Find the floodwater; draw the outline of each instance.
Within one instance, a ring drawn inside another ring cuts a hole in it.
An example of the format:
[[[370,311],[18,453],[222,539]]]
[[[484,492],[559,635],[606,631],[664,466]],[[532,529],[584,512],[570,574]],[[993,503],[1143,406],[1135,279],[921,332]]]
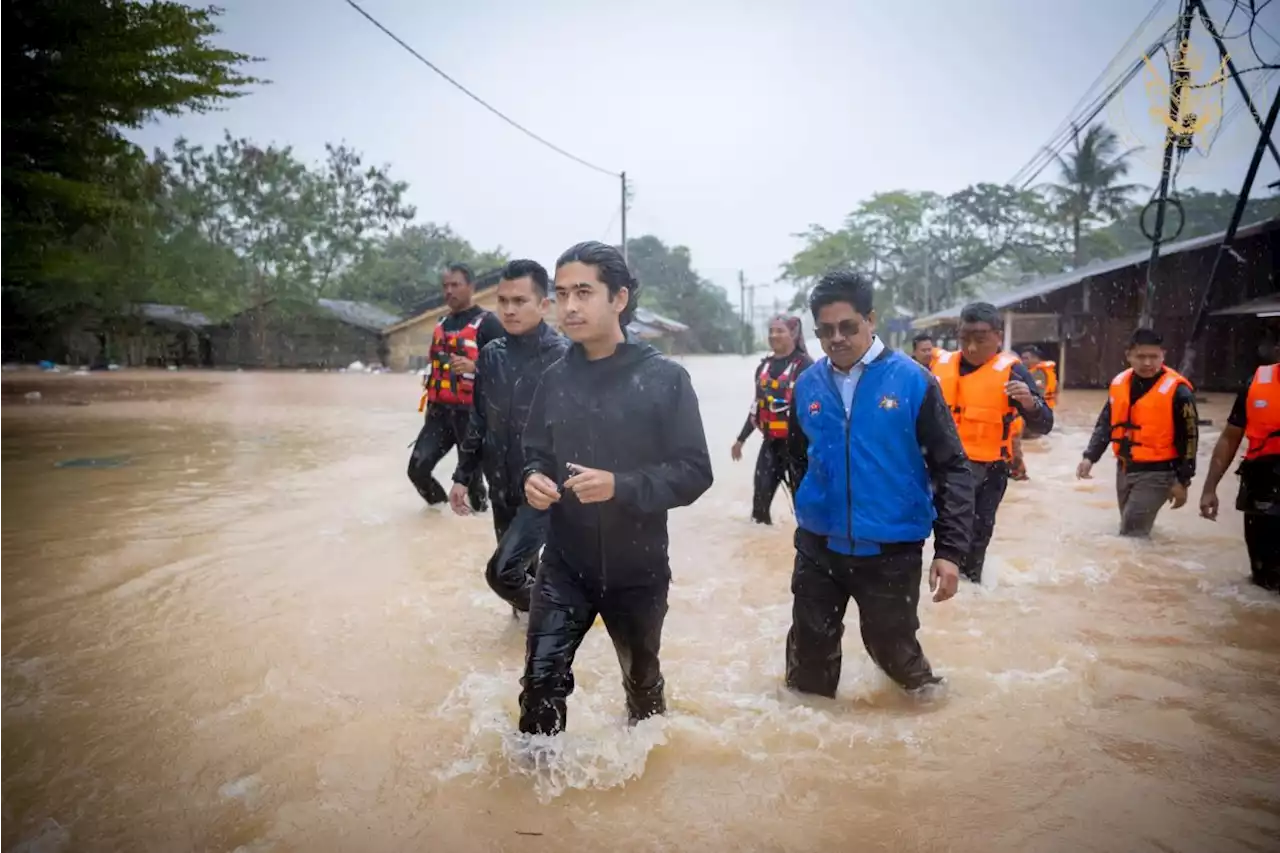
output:
[[[673,584],[663,652],[671,714],[628,731],[616,660],[604,630],[593,631],[579,653],[570,731],[538,770],[521,764],[514,726],[524,627],[486,588],[481,571],[494,542],[488,516],[461,519],[421,504],[403,472],[417,424],[418,378],[406,375],[127,372],[87,376],[6,373],[3,414],[3,848],[16,851],[838,851],[1264,851],[1280,846],[1280,600],[1249,586],[1238,513],[1211,525],[1188,508],[1163,513],[1151,543],[1119,540],[1109,461],[1085,484],[1072,477],[1101,395],[1066,392],[1057,433],[1027,447],[1032,482],[1010,485],[982,588],[965,586],[951,603],[921,603],[922,643],[952,692],[938,707],[911,707],[864,656],[851,623],[839,700],[800,702],[779,692],[789,611],[792,513],[780,495],[773,530],[749,524],[751,462],[731,463],[728,449],[748,407],[753,359],[685,358],[700,394],[718,481],[697,506],[672,513]],[[1228,398],[1217,395],[1204,413],[1221,425]],[[1218,428],[1205,429],[1202,466]]]

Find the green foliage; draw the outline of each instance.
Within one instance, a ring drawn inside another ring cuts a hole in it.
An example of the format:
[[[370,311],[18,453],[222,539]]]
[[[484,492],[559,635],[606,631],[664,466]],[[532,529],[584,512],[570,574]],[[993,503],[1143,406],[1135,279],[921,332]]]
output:
[[[1065,155],[1055,155],[1061,173],[1059,183],[1046,185],[1044,189],[1060,221],[1066,224],[1071,236],[1073,267],[1084,262],[1082,241],[1085,230],[1092,224],[1109,221],[1121,215],[1129,207],[1131,196],[1141,187],[1121,182],[1130,169],[1128,159],[1137,149],[1121,151],[1119,135],[1103,124],[1089,126],[1082,139],[1078,128],[1073,128],[1073,150]]]
[[[690,327],[693,348],[698,351],[716,353],[740,351],[744,337],[744,326],[722,289],[699,276],[693,268],[689,249],[683,246],[669,247],[655,236],[648,235],[627,241],[628,262],[641,286],[639,306],[680,321]]]

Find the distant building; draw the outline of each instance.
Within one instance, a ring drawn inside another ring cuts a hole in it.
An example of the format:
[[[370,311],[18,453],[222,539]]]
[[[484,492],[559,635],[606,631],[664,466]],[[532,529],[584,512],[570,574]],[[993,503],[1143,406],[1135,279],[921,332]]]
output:
[[[127,367],[208,366],[212,364],[210,330],[213,325],[210,319],[201,313],[181,306],[153,303],[140,303],[115,316],[87,318],[62,336],[62,353],[58,359],[66,364],[102,366],[112,363]]]
[[[1012,347],[1035,345],[1057,364],[1063,387],[1102,388],[1125,366],[1124,351],[1128,337],[1139,322],[1150,250],[1107,261],[1096,261],[1078,270],[1042,277],[1004,293],[984,298],[1004,312],[1005,342]],[[1190,380],[1203,390],[1234,390],[1254,368],[1258,343],[1274,336],[1280,309],[1280,284],[1276,273],[1280,260],[1280,219],[1271,219],[1239,229],[1219,272],[1209,300],[1210,319],[1198,350],[1199,356]],[[1162,245],[1155,271],[1154,327],[1164,335],[1171,363],[1176,367],[1188,340],[1223,232]],[[913,321],[914,329],[932,331],[941,344],[952,349],[962,304]]]
[[[382,330],[398,321],[397,316],[371,304],[344,300],[319,299],[314,305],[286,310],[275,299],[237,314],[212,331],[214,362],[220,366],[336,369],[358,361],[368,364],[386,364],[387,352]]]

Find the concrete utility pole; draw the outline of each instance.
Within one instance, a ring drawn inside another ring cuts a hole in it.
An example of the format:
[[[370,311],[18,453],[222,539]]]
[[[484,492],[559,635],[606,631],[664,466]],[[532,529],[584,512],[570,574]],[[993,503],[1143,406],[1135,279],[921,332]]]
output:
[[[621,186],[621,212],[620,216],[621,228],[621,249],[624,260],[626,263],[628,254],[627,249],[627,215],[628,201],[627,182],[626,171],[620,172]]]

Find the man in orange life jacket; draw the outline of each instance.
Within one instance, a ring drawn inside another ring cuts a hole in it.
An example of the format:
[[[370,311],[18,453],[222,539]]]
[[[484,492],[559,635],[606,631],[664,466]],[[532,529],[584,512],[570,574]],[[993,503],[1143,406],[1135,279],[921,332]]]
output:
[[[466,264],[456,263],[449,265],[442,277],[445,301],[450,312],[436,324],[430,349],[430,374],[425,380],[425,391],[420,408],[426,407],[425,422],[414,445],[408,465],[408,477],[427,504],[445,503],[449,496],[432,474],[434,468],[453,447],[461,443],[466,433],[473,397],[473,386],[479,352],[490,341],[502,336],[504,331],[498,319],[472,302],[474,296],[473,273]],[[487,498],[481,474],[476,473],[469,486],[469,501],[472,509],[479,512],[487,509]]]
[[[1190,382],[1166,366],[1162,337],[1150,328],[1139,328],[1132,335],[1125,355],[1132,366],[1115,377],[1109,388],[1109,399],[1100,412],[1093,434],[1077,469],[1077,478],[1091,479],[1091,470],[1110,443],[1117,460],[1117,494],[1121,516],[1120,536],[1148,536],[1163,504],[1168,500],[1176,510],[1186,504],[1188,488],[1195,472],[1198,437],[1198,414]]]
[[[913,337],[912,344],[911,358],[926,369],[931,370],[936,359],[939,354],[932,336],[927,333],[919,333]]]
[[[763,524],[771,524],[771,506],[779,485],[785,483],[793,498],[799,483],[792,470],[787,450],[790,405],[796,380],[803,371],[813,364],[805,346],[801,321],[797,317],[778,315],[771,320],[769,326],[769,343],[773,353],[762,360],[755,370],[756,402],[731,450],[731,457],[735,462],[741,460],[744,441],[757,429],[761,432],[762,440],[754,474],[752,521]]]
[[[993,532],[998,509],[1006,490],[1012,464],[1014,420],[1022,416],[1027,431],[1045,435],[1053,429],[1054,415],[1036,388],[1032,376],[1015,355],[1003,352],[1003,324],[998,310],[991,303],[971,303],[962,309],[959,330],[960,351],[941,354],[933,369],[952,414],[976,482],[974,527],[971,547],[961,571],[969,581],[980,583],[987,549]]]
[[[1055,362],[1044,359],[1041,351],[1036,346],[1029,346],[1022,349],[1021,354],[1021,360],[1030,373],[1049,408],[1055,409],[1058,389],[1057,367]]]
[[[1280,592],[1280,364],[1270,363],[1258,367],[1251,381],[1237,396],[1226,425],[1214,448],[1200,503],[1200,514],[1211,520],[1217,520],[1219,504],[1216,488],[1234,459],[1242,439],[1247,440],[1246,453],[1237,472],[1241,480],[1235,507],[1244,513],[1244,535],[1250,563],[1252,582],[1266,589]]]

